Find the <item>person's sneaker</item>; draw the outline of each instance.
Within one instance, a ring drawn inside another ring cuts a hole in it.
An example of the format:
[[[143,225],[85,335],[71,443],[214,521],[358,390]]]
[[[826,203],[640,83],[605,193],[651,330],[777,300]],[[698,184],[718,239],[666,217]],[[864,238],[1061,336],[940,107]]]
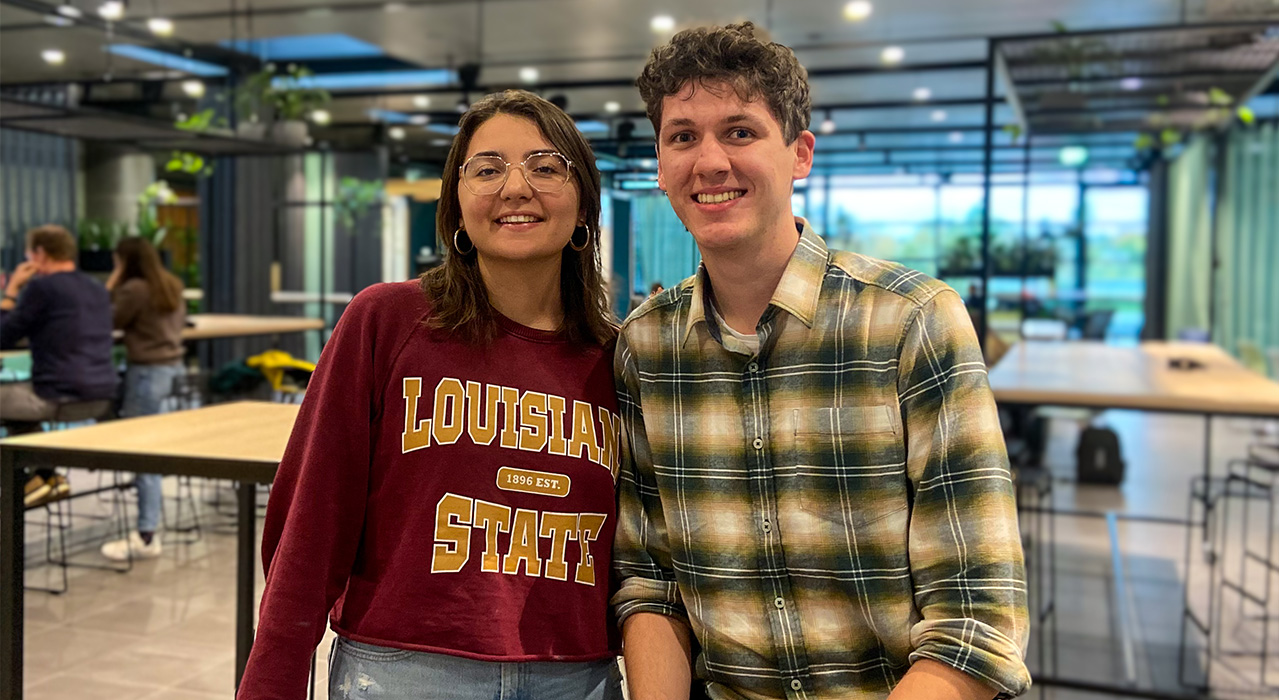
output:
[[[46,502],[54,501],[66,498],[70,495],[71,491],[68,480],[62,474],[56,474],[47,481],[51,489],[50,494],[46,497]]]
[[[36,475],[30,478],[26,483],[24,487],[24,503],[25,507],[34,507],[44,502],[52,491],[52,485],[40,476]]]
[[[101,552],[104,557],[113,561],[125,561],[129,559],[131,550],[133,559],[142,559],[159,557],[161,553],[161,541],[159,533],[153,534],[151,544],[145,543],[137,531],[132,531],[127,538],[105,543],[101,548]]]

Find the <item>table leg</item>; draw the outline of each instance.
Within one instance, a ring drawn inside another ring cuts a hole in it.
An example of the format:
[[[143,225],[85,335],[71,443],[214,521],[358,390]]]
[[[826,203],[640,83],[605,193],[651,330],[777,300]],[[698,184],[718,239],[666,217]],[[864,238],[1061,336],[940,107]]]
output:
[[[3,592],[0,602],[0,680],[0,697],[4,700],[20,700],[23,693],[24,587],[23,583],[24,541],[23,473],[17,467],[12,449],[0,450],[0,588]]]
[[[237,483],[238,509],[237,594],[236,623],[236,684],[237,690],[242,679],[254,638],[255,573],[256,569],[256,483],[242,481]]]

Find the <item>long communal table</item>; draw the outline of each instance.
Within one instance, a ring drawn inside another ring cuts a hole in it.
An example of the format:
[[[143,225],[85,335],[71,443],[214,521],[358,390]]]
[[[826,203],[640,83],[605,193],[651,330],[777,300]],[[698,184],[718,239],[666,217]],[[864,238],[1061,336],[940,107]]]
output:
[[[181,332],[183,341],[192,341],[292,333],[323,329],[327,326],[323,319],[306,317],[266,316],[235,314],[193,314],[187,317],[190,324]],[[29,351],[25,349],[0,350],[0,360],[29,356]],[[118,330],[116,336],[118,341],[122,335]]]
[[[60,466],[206,477],[237,481],[238,525],[236,624],[236,679],[241,678],[253,638],[256,561],[256,485],[272,482],[296,418],[299,406],[262,402],[236,402],[173,413],[132,418],[67,430],[26,435],[0,441],[0,669],[0,700],[21,700],[23,692],[24,541],[23,468]]]
[[[1146,342],[1131,348],[1092,342],[1029,342],[1015,344],[989,373],[989,381],[997,403],[1007,407],[1077,407],[1097,410],[1124,409],[1148,412],[1200,415],[1204,418],[1203,478],[1205,492],[1199,495],[1206,509],[1211,501],[1213,419],[1217,417],[1279,418],[1279,383],[1246,368],[1219,347],[1211,344],[1175,342]],[[1202,521],[1084,512],[1062,513],[1048,507],[1046,513],[1107,518],[1110,529],[1115,567],[1117,605],[1122,604],[1122,566],[1117,541],[1117,520],[1145,520],[1203,528],[1205,551],[1210,552],[1212,543],[1207,538],[1208,510]],[[1150,698],[1184,697],[1134,689],[1135,677],[1130,652],[1125,655],[1129,687],[1120,687],[1056,678],[1036,678],[1036,683]],[[1191,611],[1187,584],[1182,626],[1183,648],[1187,623],[1193,624],[1206,638],[1213,619],[1202,620]],[[1130,644],[1124,633],[1127,616],[1120,616],[1121,643]],[[1189,566],[1190,539],[1188,530],[1186,555]]]

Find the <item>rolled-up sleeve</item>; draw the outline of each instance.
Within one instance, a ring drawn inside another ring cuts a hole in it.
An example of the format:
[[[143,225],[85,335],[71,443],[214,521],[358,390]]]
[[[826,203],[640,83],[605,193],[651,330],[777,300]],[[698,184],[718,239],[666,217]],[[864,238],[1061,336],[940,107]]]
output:
[[[910,566],[915,585],[915,602],[923,617],[911,630],[912,662],[926,657],[966,673],[1002,693],[1019,696],[1030,687],[1030,676],[1023,660],[1028,637],[1027,589],[1012,481],[1007,456],[983,359],[967,311],[955,291],[945,289],[919,308],[902,339],[898,385],[902,416],[907,435],[907,470],[915,491],[909,531]]]
[[[613,552],[613,567],[620,586],[612,601],[619,625],[630,615],[640,612],[656,613],[689,622],[674,575],[665,520],[644,425],[637,370],[623,331],[618,341],[615,358],[615,378],[622,421],[621,456],[618,485],[618,519]]]

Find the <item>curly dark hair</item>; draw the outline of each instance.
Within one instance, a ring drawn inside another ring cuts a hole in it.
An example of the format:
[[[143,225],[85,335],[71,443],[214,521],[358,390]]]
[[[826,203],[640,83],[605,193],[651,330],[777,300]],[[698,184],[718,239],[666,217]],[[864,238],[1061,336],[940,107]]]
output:
[[[811,101],[806,71],[789,47],[756,37],[754,24],[748,21],[720,27],[700,27],[678,32],[669,43],[654,49],[636,84],[647,108],[647,115],[659,135],[663,98],[680,93],[689,82],[704,88],[709,84],[724,83],[731,85],[740,99],[750,101],[762,97],[781,126],[784,141],[791,143],[810,125]]]

